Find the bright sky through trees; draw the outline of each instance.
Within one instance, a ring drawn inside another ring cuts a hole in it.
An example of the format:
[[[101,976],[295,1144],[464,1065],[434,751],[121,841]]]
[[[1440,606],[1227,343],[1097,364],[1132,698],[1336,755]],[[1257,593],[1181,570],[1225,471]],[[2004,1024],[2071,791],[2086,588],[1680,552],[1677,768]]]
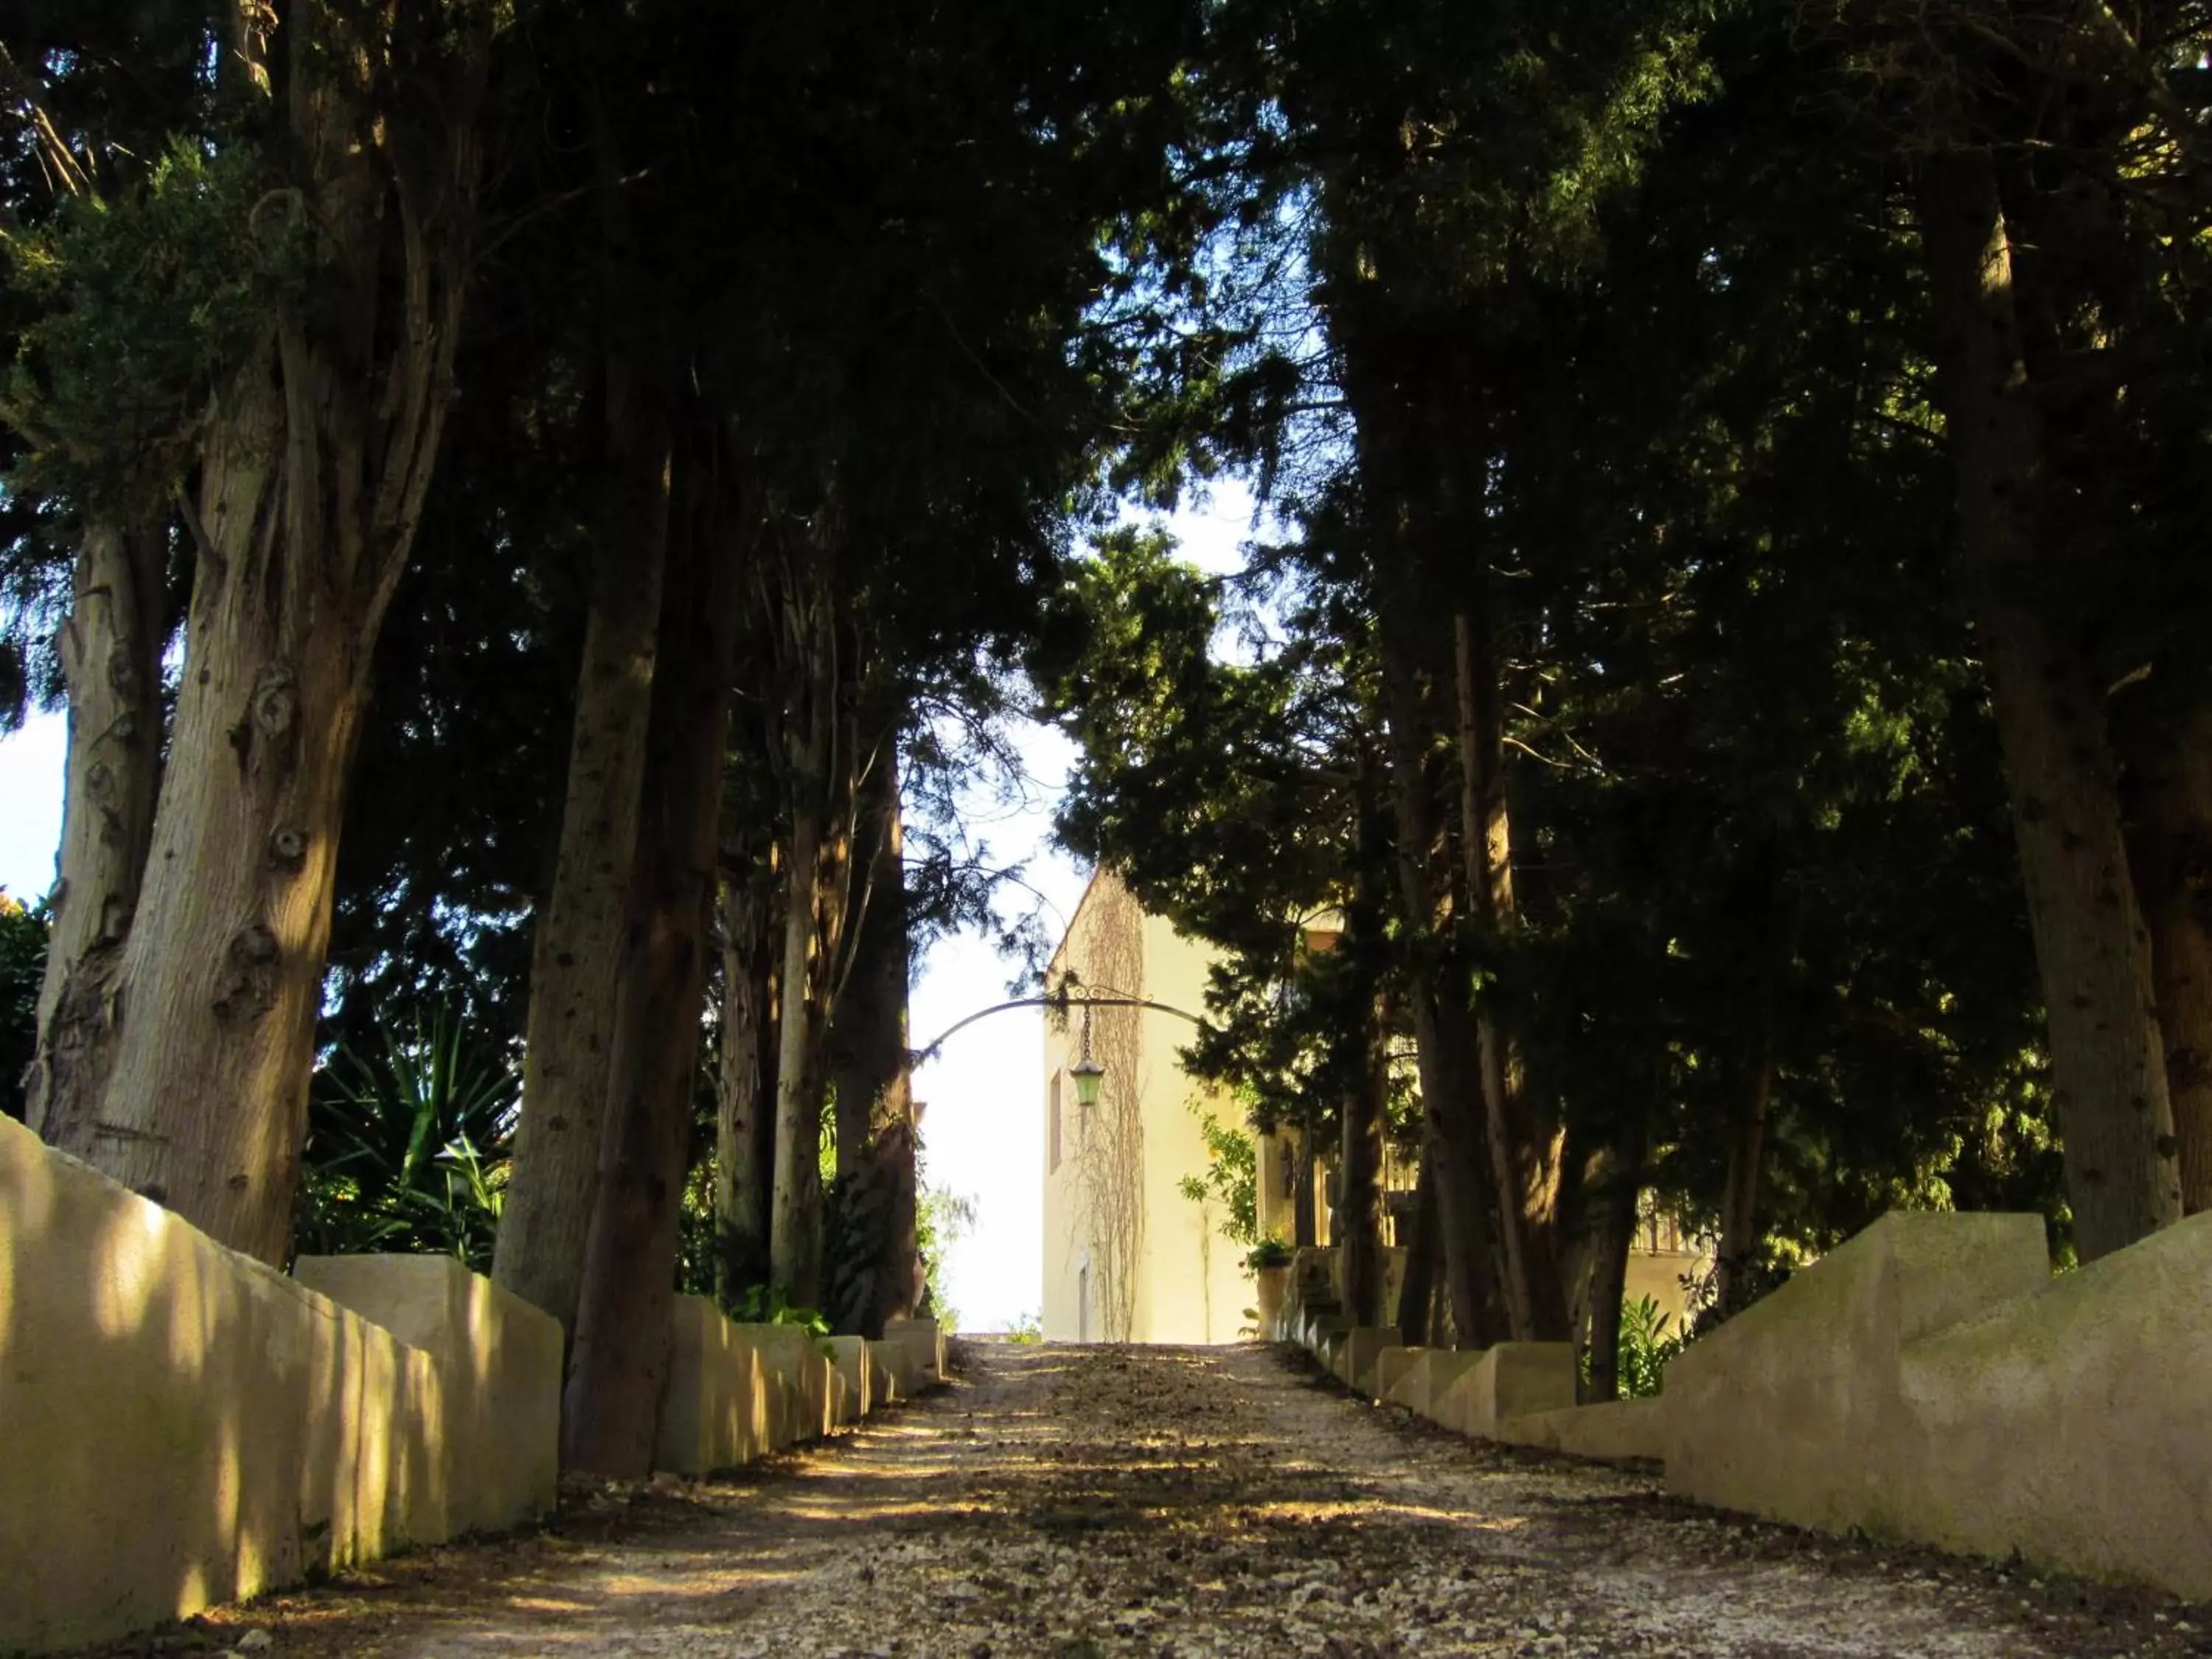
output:
[[[1000,1328],[1038,1306],[1042,1240],[1040,1076],[1042,1014],[1018,1010],[974,1026],[915,1076],[916,1095],[930,1108],[923,1125],[930,1184],[980,1200],[976,1228],[955,1244],[948,1265],[948,1295],[970,1329]],[[1011,914],[1025,902],[1043,902],[1042,927],[1055,940],[1079,898],[1089,873],[1049,844],[1050,817],[1060,794],[1073,749],[1049,727],[1030,725],[1016,737],[1030,782],[1026,800],[1012,809],[979,799],[972,830],[988,842],[1000,862],[1026,865],[1025,879],[1042,898],[1012,889],[1001,907]],[[51,886],[60,824],[65,720],[53,713],[35,714],[0,746],[0,889],[30,902]],[[965,935],[939,943],[923,962],[913,991],[912,1028],[918,1043],[1000,996],[1018,966],[999,958],[988,940]],[[1242,485],[1231,482],[1173,517],[1170,526],[1192,561],[1211,573],[1234,570],[1250,522],[1251,496]]]

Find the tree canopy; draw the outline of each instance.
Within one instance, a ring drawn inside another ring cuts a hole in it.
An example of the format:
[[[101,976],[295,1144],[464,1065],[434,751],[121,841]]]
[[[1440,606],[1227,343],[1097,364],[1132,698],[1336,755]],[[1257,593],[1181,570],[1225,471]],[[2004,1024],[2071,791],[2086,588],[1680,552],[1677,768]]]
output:
[[[1897,1204],[2038,1209],[2059,1259],[2094,1259],[2212,1201],[2212,689],[2206,674],[2212,11],[2193,0],[2107,5],[1115,0],[842,6],[295,0],[157,7],[20,5],[0,33],[0,715],[40,701],[70,712],[69,823],[35,967],[24,1104],[40,1132],[242,1249],[282,1262],[297,1238],[410,1237],[464,1251],[568,1328],[569,1459],[617,1474],[645,1458],[675,1284],[872,1333],[926,1293],[905,987],[930,936],[987,917],[1002,872],[974,857],[952,804],[1036,715],[1079,747],[1060,836],[1221,957],[1190,1065],[1333,1158],[1352,1297],[1375,1295],[1382,1139],[1419,1162],[1407,1335],[1582,1340],[1610,1388],[1624,1253],[1653,1207],[1717,1241],[1713,1318]],[[1240,574],[1205,577],[1180,561],[1157,513],[1233,475],[1261,503]]]

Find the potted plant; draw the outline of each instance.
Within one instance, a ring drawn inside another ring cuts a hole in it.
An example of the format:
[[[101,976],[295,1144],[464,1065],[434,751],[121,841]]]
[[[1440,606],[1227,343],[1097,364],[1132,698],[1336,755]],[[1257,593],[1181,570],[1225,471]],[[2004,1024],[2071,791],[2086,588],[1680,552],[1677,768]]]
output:
[[[1271,1237],[1260,1242],[1246,1256],[1246,1265],[1255,1274],[1256,1295],[1255,1322],[1261,1340],[1271,1340],[1278,1339],[1278,1326],[1289,1278],[1292,1253],[1289,1245],[1279,1237]]]

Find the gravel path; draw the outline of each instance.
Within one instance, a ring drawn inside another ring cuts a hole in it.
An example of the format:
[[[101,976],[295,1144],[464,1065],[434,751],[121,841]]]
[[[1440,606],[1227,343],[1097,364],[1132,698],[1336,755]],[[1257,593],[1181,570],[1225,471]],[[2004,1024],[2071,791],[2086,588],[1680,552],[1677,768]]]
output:
[[[826,1448],[720,1482],[580,1492],[547,1535],[427,1553],[322,1589],[206,1621],[185,1639],[265,1650],[272,1659],[489,1659],[493,1656],[807,1656],[1407,1655],[1735,1656],[1741,1659],[2212,1654],[2208,1610],[1918,1554],[1854,1546],[1670,1504],[1649,1478],[1469,1443],[1352,1400],[1280,1350],[1025,1347],[976,1343],[957,1387]]]

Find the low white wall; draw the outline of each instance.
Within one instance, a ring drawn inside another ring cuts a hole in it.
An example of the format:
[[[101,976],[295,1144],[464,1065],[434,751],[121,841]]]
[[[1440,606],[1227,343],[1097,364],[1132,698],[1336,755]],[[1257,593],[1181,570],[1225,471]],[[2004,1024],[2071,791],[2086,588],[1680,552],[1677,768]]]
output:
[[[541,1465],[486,1493],[468,1440],[488,1419],[519,1425],[558,1396],[557,1331],[547,1372],[541,1330],[473,1292],[460,1302],[488,1316],[468,1331],[473,1357],[460,1367],[328,1297],[221,1246],[177,1217],[0,1119],[0,1650],[40,1651],[105,1639],[471,1527],[527,1521],[551,1495]]]
[[[1607,1460],[1663,1459],[1668,1490],[1701,1502],[1832,1532],[1854,1531],[1996,1558],[2018,1553],[2038,1566],[2212,1599],[2212,1213],[2191,1218],[2078,1271],[2050,1274],[2041,1218],[2027,1215],[1900,1212],[1889,1215],[1675,1358],[1661,1398],[1575,1407],[1573,1356],[1566,1345],[1504,1344],[1477,1355],[1431,1349],[1393,1362],[1389,1400],[1473,1436]],[[1345,1339],[1322,1340],[1308,1322],[1309,1346],[1335,1350]]]
[[[553,1512],[557,1498],[562,1331],[557,1320],[446,1255],[373,1255],[299,1258],[294,1264],[293,1279],[430,1355],[438,1380],[441,1413],[436,1437],[447,1505],[443,1533],[504,1529]]]
[[[707,1297],[685,1295],[674,1298],[672,1319],[672,1362],[658,1422],[654,1462],[656,1468],[688,1475],[700,1475],[742,1466],[773,1450],[775,1427],[771,1381],[758,1347]]]
[[[181,1219],[0,1118],[0,1653],[49,1651],[118,1637],[411,1546],[527,1522],[550,1510],[556,1500],[562,1342],[558,1322],[444,1257],[303,1258],[292,1278],[223,1248]],[[825,1435],[896,1392],[901,1398],[942,1379],[944,1338],[933,1322],[906,1322],[892,1342],[823,1346],[796,1326],[735,1326],[699,1298],[678,1298],[672,1334],[676,1361],[663,1404],[658,1458],[663,1467],[699,1474]]]
[[[1683,1495],[1804,1525],[1910,1540],[2094,1576],[2154,1584],[2193,1599],[2212,1596],[2212,1222],[2197,1215],[2077,1271],[2050,1276],[2039,1217],[1893,1213],[1688,1349],[1669,1366],[1664,1415],[1668,1486]]]
[[[898,1345],[905,1354],[908,1376],[915,1392],[945,1382],[948,1335],[936,1319],[892,1319],[886,1322],[884,1340]]]

